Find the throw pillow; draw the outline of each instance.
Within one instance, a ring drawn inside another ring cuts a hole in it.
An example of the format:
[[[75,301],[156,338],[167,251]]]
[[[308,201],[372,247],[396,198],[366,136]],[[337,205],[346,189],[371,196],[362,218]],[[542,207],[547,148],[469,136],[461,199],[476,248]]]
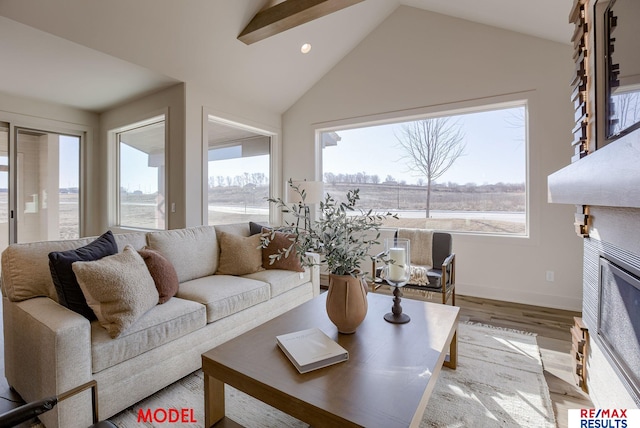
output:
[[[172,263],[168,260],[159,252],[151,249],[144,248],[138,251],[138,252],[143,259],[154,281],[157,290],[159,294],[159,303],[161,304],[167,301],[177,293],[179,286],[179,282],[177,273]]]
[[[89,305],[97,317],[99,322],[108,332],[112,338],[118,337],[143,315],[158,303],[159,295],[152,278],[141,256],[128,244],[121,253],[105,257],[97,261],[79,262],[73,263],[72,268]]]
[[[53,282],[55,286],[59,303],[64,306],[82,315],[91,321],[97,318],[88,305],[72,269],[72,263],[79,261],[92,261],[101,259],[103,257],[115,254],[119,252],[112,231],[108,231],[87,245],[73,250],[58,252],[52,252],[48,254],[49,260],[49,265]]]
[[[263,228],[268,229],[270,230],[268,226],[267,225],[263,225],[259,223],[253,222],[250,221],[249,223],[250,235],[261,234],[263,230]]]
[[[254,273],[262,270],[262,256],[260,234],[252,235],[248,237],[224,232],[219,232],[220,253],[218,270],[215,274],[234,275],[242,275]]]
[[[278,250],[283,250],[287,248],[292,244],[292,240],[296,236],[293,234],[289,234],[276,231],[271,236],[272,238],[269,243],[268,246],[262,249],[262,267],[266,269],[282,269],[300,272],[304,272],[304,269],[297,254],[293,250],[285,257],[283,256],[279,259],[273,259],[269,256],[278,254]],[[269,230],[263,229],[263,233]]]

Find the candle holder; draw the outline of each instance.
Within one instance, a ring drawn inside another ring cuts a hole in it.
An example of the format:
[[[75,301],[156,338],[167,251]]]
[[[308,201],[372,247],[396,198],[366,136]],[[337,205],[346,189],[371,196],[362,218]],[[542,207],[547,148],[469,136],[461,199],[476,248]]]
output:
[[[384,267],[384,278],[388,284],[394,288],[393,295],[394,295],[392,311],[384,315],[384,319],[390,323],[401,324],[407,323],[411,320],[408,315],[402,312],[401,301],[402,293],[401,288],[409,281],[410,275],[410,240],[402,238],[389,238],[385,240],[385,253],[388,258],[388,262]]]

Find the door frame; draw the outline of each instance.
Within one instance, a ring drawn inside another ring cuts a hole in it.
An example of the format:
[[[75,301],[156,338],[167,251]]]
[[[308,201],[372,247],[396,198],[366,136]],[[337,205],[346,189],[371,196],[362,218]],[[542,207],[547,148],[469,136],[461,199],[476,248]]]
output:
[[[17,208],[16,192],[17,180],[17,170],[14,158],[17,148],[17,135],[19,130],[28,130],[72,136],[80,138],[79,175],[79,233],[80,237],[86,236],[87,196],[88,179],[87,174],[87,163],[89,147],[93,144],[93,128],[85,125],[31,116],[4,111],[0,111],[0,121],[9,124],[9,140],[8,145],[9,167],[9,181],[8,185],[9,195],[9,240],[8,244],[15,243],[17,239],[17,225],[15,213]],[[10,215],[13,209],[14,215]]]

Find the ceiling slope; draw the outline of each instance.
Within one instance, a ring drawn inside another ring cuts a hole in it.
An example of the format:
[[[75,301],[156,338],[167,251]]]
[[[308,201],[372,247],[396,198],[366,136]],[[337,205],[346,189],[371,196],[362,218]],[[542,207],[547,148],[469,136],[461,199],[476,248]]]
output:
[[[573,0],[467,0],[399,0],[402,4],[460,18],[525,34],[566,44],[570,43],[573,28],[568,19]]]
[[[131,63],[52,35],[17,22],[0,16],[0,55],[2,62],[0,69],[0,91],[19,96],[43,100],[73,107],[92,112],[99,112],[116,105],[168,86],[175,84],[176,80]]]
[[[569,42],[570,32],[567,17],[572,0],[454,0],[367,0],[247,46],[236,38],[260,10],[272,3],[267,0],[120,0],[98,1],[74,0],[0,0],[0,15],[12,19],[0,21],[0,58],[10,58],[11,65],[0,72],[6,83],[0,83],[0,91],[38,97],[97,112],[126,100],[128,96],[137,95],[176,81],[193,82],[199,87],[252,104],[274,113],[283,113],[401,4],[446,14],[557,41]],[[312,44],[311,52],[305,55],[299,53],[302,43]],[[34,28],[21,26],[12,20]]]
[[[397,0],[368,0],[248,46],[236,38],[265,3],[254,0],[192,0],[186,1],[164,0],[111,0],[107,2],[88,2],[84,0],[68,0],[64,2],[33,0],[0,0],[0,14],[63,38],[149,69],[180,81],[195,82],[199,85],[279,113],[287,109],[397,7]],[[302,43],[312,43],[312,51],[305,55],[299,53]]]

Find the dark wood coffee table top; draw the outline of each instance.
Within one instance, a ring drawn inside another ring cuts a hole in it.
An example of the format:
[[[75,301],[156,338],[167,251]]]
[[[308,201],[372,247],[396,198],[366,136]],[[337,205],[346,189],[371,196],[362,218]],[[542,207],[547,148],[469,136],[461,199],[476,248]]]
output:
[[[459,313],[458,307],[406,299],[402,300],[403,311],[412,318],[408,324],[390,324],[382,318],[392,307],[392,297],[369,293],[368,298],[369,309],[365,320],[352,335],[339,334],[327,316],[325,308],[326,293],[262,325],[203,354],[203,370],[205,374],[205,405],[206,425],[210,426],[219,421],[230,423],[224,416],[224,384],[228,384],[315,427],[330,426],[405,427],[418,425],[448,351],[455,369],[456,354],[456,331]],[[301,375],[276,344],[275,336],[317,326],[349,351],[349,360]]]

